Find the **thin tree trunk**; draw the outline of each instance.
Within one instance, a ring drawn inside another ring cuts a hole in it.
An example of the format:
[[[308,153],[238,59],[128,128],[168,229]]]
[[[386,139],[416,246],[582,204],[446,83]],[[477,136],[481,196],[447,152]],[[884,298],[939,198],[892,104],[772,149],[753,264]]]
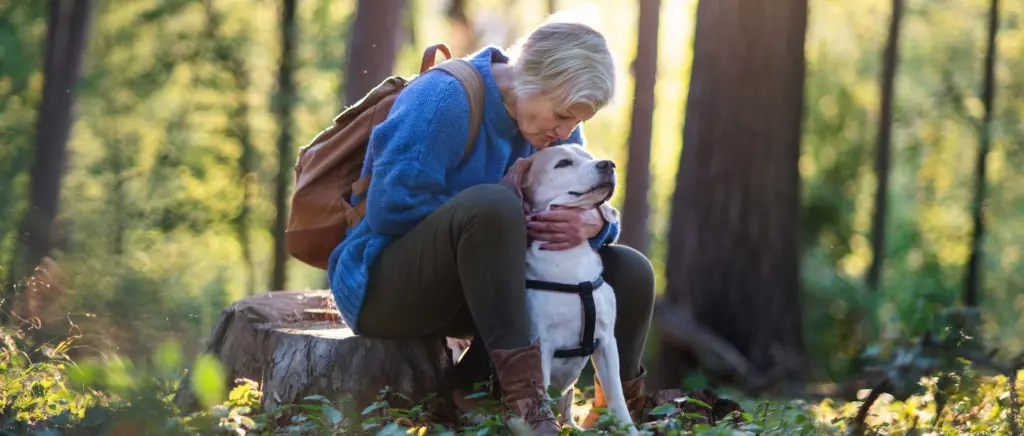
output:
[[[249,294],[255,292],[255,274],[253,262],[251,242],[249,236],[252,196],[257,184],[257,175],[254,168],[255,154],[255,147],[252,141],[250,125],[248,119],[250,109],[247,94],[250,84],[248,73],[241,59],[234,59],[229,68],[235,81],[238,98],[236,108],[232,112],[229,124],[229,131],[238,140],[241,151],[238,167],[239,179],[243,185],[243,196],[241,200],[240,210],[234,221],[239,241],[241,246],[246,275],[246,289]]]
[[[887,210],[887,195],[890,169],[892,110],[895,79],[898,61],[898,51],[901,19],[903,14],[903,0],[893,0],[889,33],[883,56],[883,68],[881,76],[881,97],[875,168],[877,184],[874,202],[874,213],[872,223],[872,262],[868,271],[866,282],[869,290],[876,291],[880,284],[885,255],[885,230]]]
[[[768,3],[733,0],[703,0],[698,4],[693,63],[683,133],[684,144],[674,193],[668,254],[666,298],[734,346],[761,373],[779,371],[778,379],[797,379],[804,364],[800,299],[798,236],[800,197],[798,162],[800,149],[804,75],[804,47],[808,0],[786,0]],[[675,386],[694,356],[665,342],[658,383]]]
[[[660,0],[640,0],[640,14],[638,32],[637,54],[633,64],[633,70],[635,79],[634,102],[628,145],[629,155],[626,174],[626,189],[623,208],[622,231],[620,238],[621,243],[647,254],[649,243],[649,233],[648,229],[649,207],[648,195],[650,183],[650,166],[652,127],[655,101],[655,87],[657,72],[657,64]]]
[[[548,15],[556,13],[557,9],[557,0],[547,0],[547,3]]]
[[[990,134],[993,112],[995,77],[994,69],[996,50],[996,39],[999,21],[998,0],[992,0],[989,12],[987,46],[984,69],[984,79],[982,95],[982,100],[984,107],[984,113],[979,132],[979,145],[976,163],[974,197],[972,206],[973,230],[971,240],[971,252],[966,271],[965,278],[963,301],[966,307],[976,307],[979,303],[979,295],[981,286],[981,259],[983,255],[984,222],[983,211],[983,205],[985,200],[986,184],[986,161],[990,146]]]
[[[477,46],[476,36],[465,9],[466,7],[466,0],[451,0],[447,11],[447,15],[452,25],[453,33],[452,55],[456,57],[463,56],[467,54]]]
[[[345,77],[341,99],[344,105],[351,104],[359,100],[371,89],[392,73],[399,46],[399,30],[407,0],[359,0],[356,14],[348,46],[347,73]]]
[[[292,110],[295,98],[293,73],[295,66],[296,25],[295,20],[296,0],[283,0],[281,15],[281,56],[278,75],[278,94],[274,106],[279,132],[277,143],[278,157],[278,169],[275,181],[275,200],[276,208],[275,225],[272,233],[274,238],[274,267],[270,290],[284,290],[287,282],[286,267],[287,255],[285,240],[289,204],[288,197],[288,189],[291,179],[295,157],[292,151]]]
[[[59,209],[59,201],[67,154],[67,144],[74,121],[75,89],[88,39],[92,9],[92,0],[51,0],[47,29],[46,50],[43,71],[43,90],[36,123],[35,151],[30,172],[29,205],[19,233],[19,243],[10,280],[15,283],[29,276],[34,268],[48,255],[52,246],[52,228]]]
[[[108,146],[109,160],[114,179],[112,184],[113,208],[114,210],[112,251],[115,255],[116,260],[119,260],[124,253],[124,237],[126,225],[126,203],[124,186],[125,182],[126,165],[124,156],[123,143],[120,137],[111,138]]]

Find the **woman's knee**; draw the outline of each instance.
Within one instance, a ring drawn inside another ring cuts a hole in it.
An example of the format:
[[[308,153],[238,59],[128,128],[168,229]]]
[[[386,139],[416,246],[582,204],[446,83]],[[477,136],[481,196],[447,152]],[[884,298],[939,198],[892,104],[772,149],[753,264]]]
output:
[[[655,275],[652,264],[646,256],[633,248],[621,245],[610,245],[602,248],[600,252],[605,269],[605,277],[615,290],[618,304],[628,306],[633,310],[651,312],[655,298]]]
[[[522,234],[524,242],[526,233],[525,218],[521,200],[507,188],[498,184],[481,184],[463,190],[457,197],[461,210],[468,222],[476,228],[494,232]]]

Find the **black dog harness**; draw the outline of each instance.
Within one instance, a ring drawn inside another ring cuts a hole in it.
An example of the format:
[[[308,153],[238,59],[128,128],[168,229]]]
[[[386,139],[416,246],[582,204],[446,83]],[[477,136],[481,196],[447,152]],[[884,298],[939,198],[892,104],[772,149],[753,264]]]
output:
[[[594,339],[594,335],[596,320],[596,310],[592,293],[604,283],[603,278],[599,275],[594,281],[575,284],[567,284],[534,280],[526,280],[526,288],[533,289],[576,294],[580,297],[584,315],[581,346],[577,348],[556,350],[554,356],[559,358],[584,357],[591,355],[600,345],[600,341]]]

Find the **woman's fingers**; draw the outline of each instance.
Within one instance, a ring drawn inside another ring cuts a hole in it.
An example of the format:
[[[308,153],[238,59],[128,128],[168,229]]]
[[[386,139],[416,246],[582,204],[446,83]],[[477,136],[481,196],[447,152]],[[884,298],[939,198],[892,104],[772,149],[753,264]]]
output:
[[[566,242],[560,242],[556,243],[552,243],[542,244],[539,249],[546,250],[550,250],[554,251],[561,250],[565,250],[573,247],[576,245]]]
[[[557,210],[549,210],[536,213],[531,217],[533,221],[537,221],[570,222],[580,217],[582,211],[575,209],[561,209]]]
[[[568,223],[548,221],[532,221],[527,223],[527,228],[531,230],[546,232],[559,232],[564,233],[570,230]]]
[[[547,242],[566,242],[571,240],[571,238],[568,234],[560,232],[552,232],[529,230],[528,233],[531,239],[536,240]]]

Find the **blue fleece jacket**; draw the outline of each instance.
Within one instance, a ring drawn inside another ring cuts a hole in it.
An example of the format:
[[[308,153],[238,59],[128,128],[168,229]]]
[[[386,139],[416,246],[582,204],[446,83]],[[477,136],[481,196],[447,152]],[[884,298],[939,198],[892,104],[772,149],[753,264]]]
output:
[[[371,132],[363,173],[372,168],[373,177],[368,191],[366,215],[359,225],[349,230],[344,240],[333,251],[330,257],[328,271],[330,286],[343,320],[355,331],[368,280],[369,268],[387,244],[409,231],[413,226],[462,190],[478,184],[499,182],[509,167],[519,158],[524,158],[536,151],[519,132],[517,125],[504,108],[498,87],[491,73],[490,62],[508,62],[507,56],[497,47],[489,46],[472,55],[469,60],[481,73],[486,88],[483,120],[472,151],[462,160],[468,133],[469,108],[465,92],[457,78],[442,72],[432,72],[412,81],[396,99],[386,119]],[[600,234],[589,240],[595,249],[618,239],[618,223],[605,225]],[[585,143],[581,125],[565,142]]]

